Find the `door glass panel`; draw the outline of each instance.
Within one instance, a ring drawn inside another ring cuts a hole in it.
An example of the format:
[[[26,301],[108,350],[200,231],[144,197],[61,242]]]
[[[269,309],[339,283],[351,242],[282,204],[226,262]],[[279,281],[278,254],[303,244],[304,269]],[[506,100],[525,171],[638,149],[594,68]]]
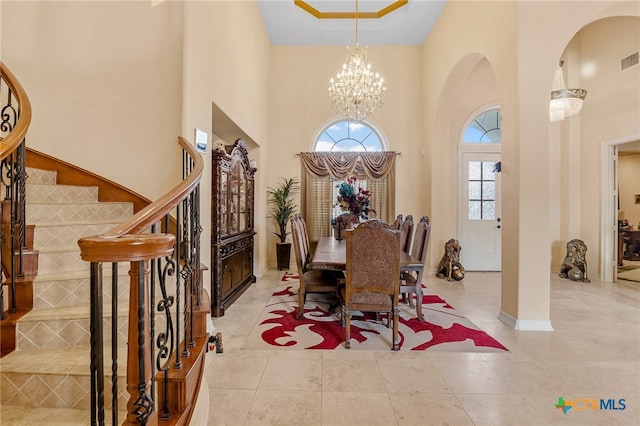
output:
[[[486,181],[494,181],[495,179],[495,174],[494,170],[496,162],[482,162],[482,179]]]
[[[484,200],[488,199],[492,200],[495,199],[495,182],[490,181],[488,182],[483,182],[482,185],[482,199]]]
[[[481,182],[477,182],[471,181],[469,183],[469,199],[472,200],[477,200],[481,199],[481,193],[482,187]]]
[[[474,161],[469,161],[468,164],[468,220],[494,220],[496,216],[495,208],[496,188],[494,167],[496,162]]]
[[[479,201],[469,201],[469,219],[472,220],[480,220],[481,218],[481,202]]]
[[[479,180],[481,176],[481,165],[482,163],[478,161],[471,161],[468,163],[469,173],[469,181],[475,180]]]
[[[495,201],[483,201],[482,204],[482,219],[491,219],[491,220],[495,219]]]

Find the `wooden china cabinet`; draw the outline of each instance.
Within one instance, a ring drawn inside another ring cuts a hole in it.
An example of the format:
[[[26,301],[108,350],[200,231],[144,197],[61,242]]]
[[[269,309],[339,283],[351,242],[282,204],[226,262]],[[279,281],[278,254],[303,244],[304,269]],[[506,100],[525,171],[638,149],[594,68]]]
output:
[[[258,169],[251,167],[245,142],[238,138],[233,145],[212,151],[212,223],[211,254],[213,271],[211,276],[212,306],[212,317],[222,317],[225,311],[256,279],[253,268],[254,250],[254,174]]]

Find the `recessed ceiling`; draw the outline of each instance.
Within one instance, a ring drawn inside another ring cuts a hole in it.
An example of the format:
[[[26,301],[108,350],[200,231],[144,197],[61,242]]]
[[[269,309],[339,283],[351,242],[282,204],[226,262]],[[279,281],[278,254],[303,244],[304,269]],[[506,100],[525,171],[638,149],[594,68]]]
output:
[[[356,0],[257,0],[271,45],[337,45],[346,46],[355,44],[355,21],[354,17],[338,18],[332,17],[339,15],[355,16]],[[363,45],[422,45],[446,4],[447,0],[358,0],[358,42]]]

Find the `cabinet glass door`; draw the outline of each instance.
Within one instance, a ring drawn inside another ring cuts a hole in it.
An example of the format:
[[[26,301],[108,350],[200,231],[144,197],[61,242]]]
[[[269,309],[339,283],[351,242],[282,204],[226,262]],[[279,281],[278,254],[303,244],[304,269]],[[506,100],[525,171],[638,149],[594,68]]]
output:
[[[220,232],[223,237],[229,234],[228,217],[228,188],[229,174],[225,171],[221,171],[221,185],[219,197],[220,207],[219,205],[220,223]]]
[[[247,201],[246,190],[247,186],[245,177],[243,172],[239,182],[239,231],[244,231],[247,227],[246,222],[247,224],[246,216],[247,218]]]
[[[231,194],[230,207],[231,211],[230,220],[231,233],[236,233],[243,231],[246,223],[246,187],[244,170],[239,159],[234,159],[231,169]]]

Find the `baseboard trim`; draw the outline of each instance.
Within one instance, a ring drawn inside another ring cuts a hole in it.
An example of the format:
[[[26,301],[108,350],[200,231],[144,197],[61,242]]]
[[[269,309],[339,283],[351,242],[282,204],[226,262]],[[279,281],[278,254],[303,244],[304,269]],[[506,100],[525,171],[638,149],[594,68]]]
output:
[[[554,330],[549,320],[519,320],[501,310],[497,318],[509,326],[516,330],[525,331],[552,331]]]

